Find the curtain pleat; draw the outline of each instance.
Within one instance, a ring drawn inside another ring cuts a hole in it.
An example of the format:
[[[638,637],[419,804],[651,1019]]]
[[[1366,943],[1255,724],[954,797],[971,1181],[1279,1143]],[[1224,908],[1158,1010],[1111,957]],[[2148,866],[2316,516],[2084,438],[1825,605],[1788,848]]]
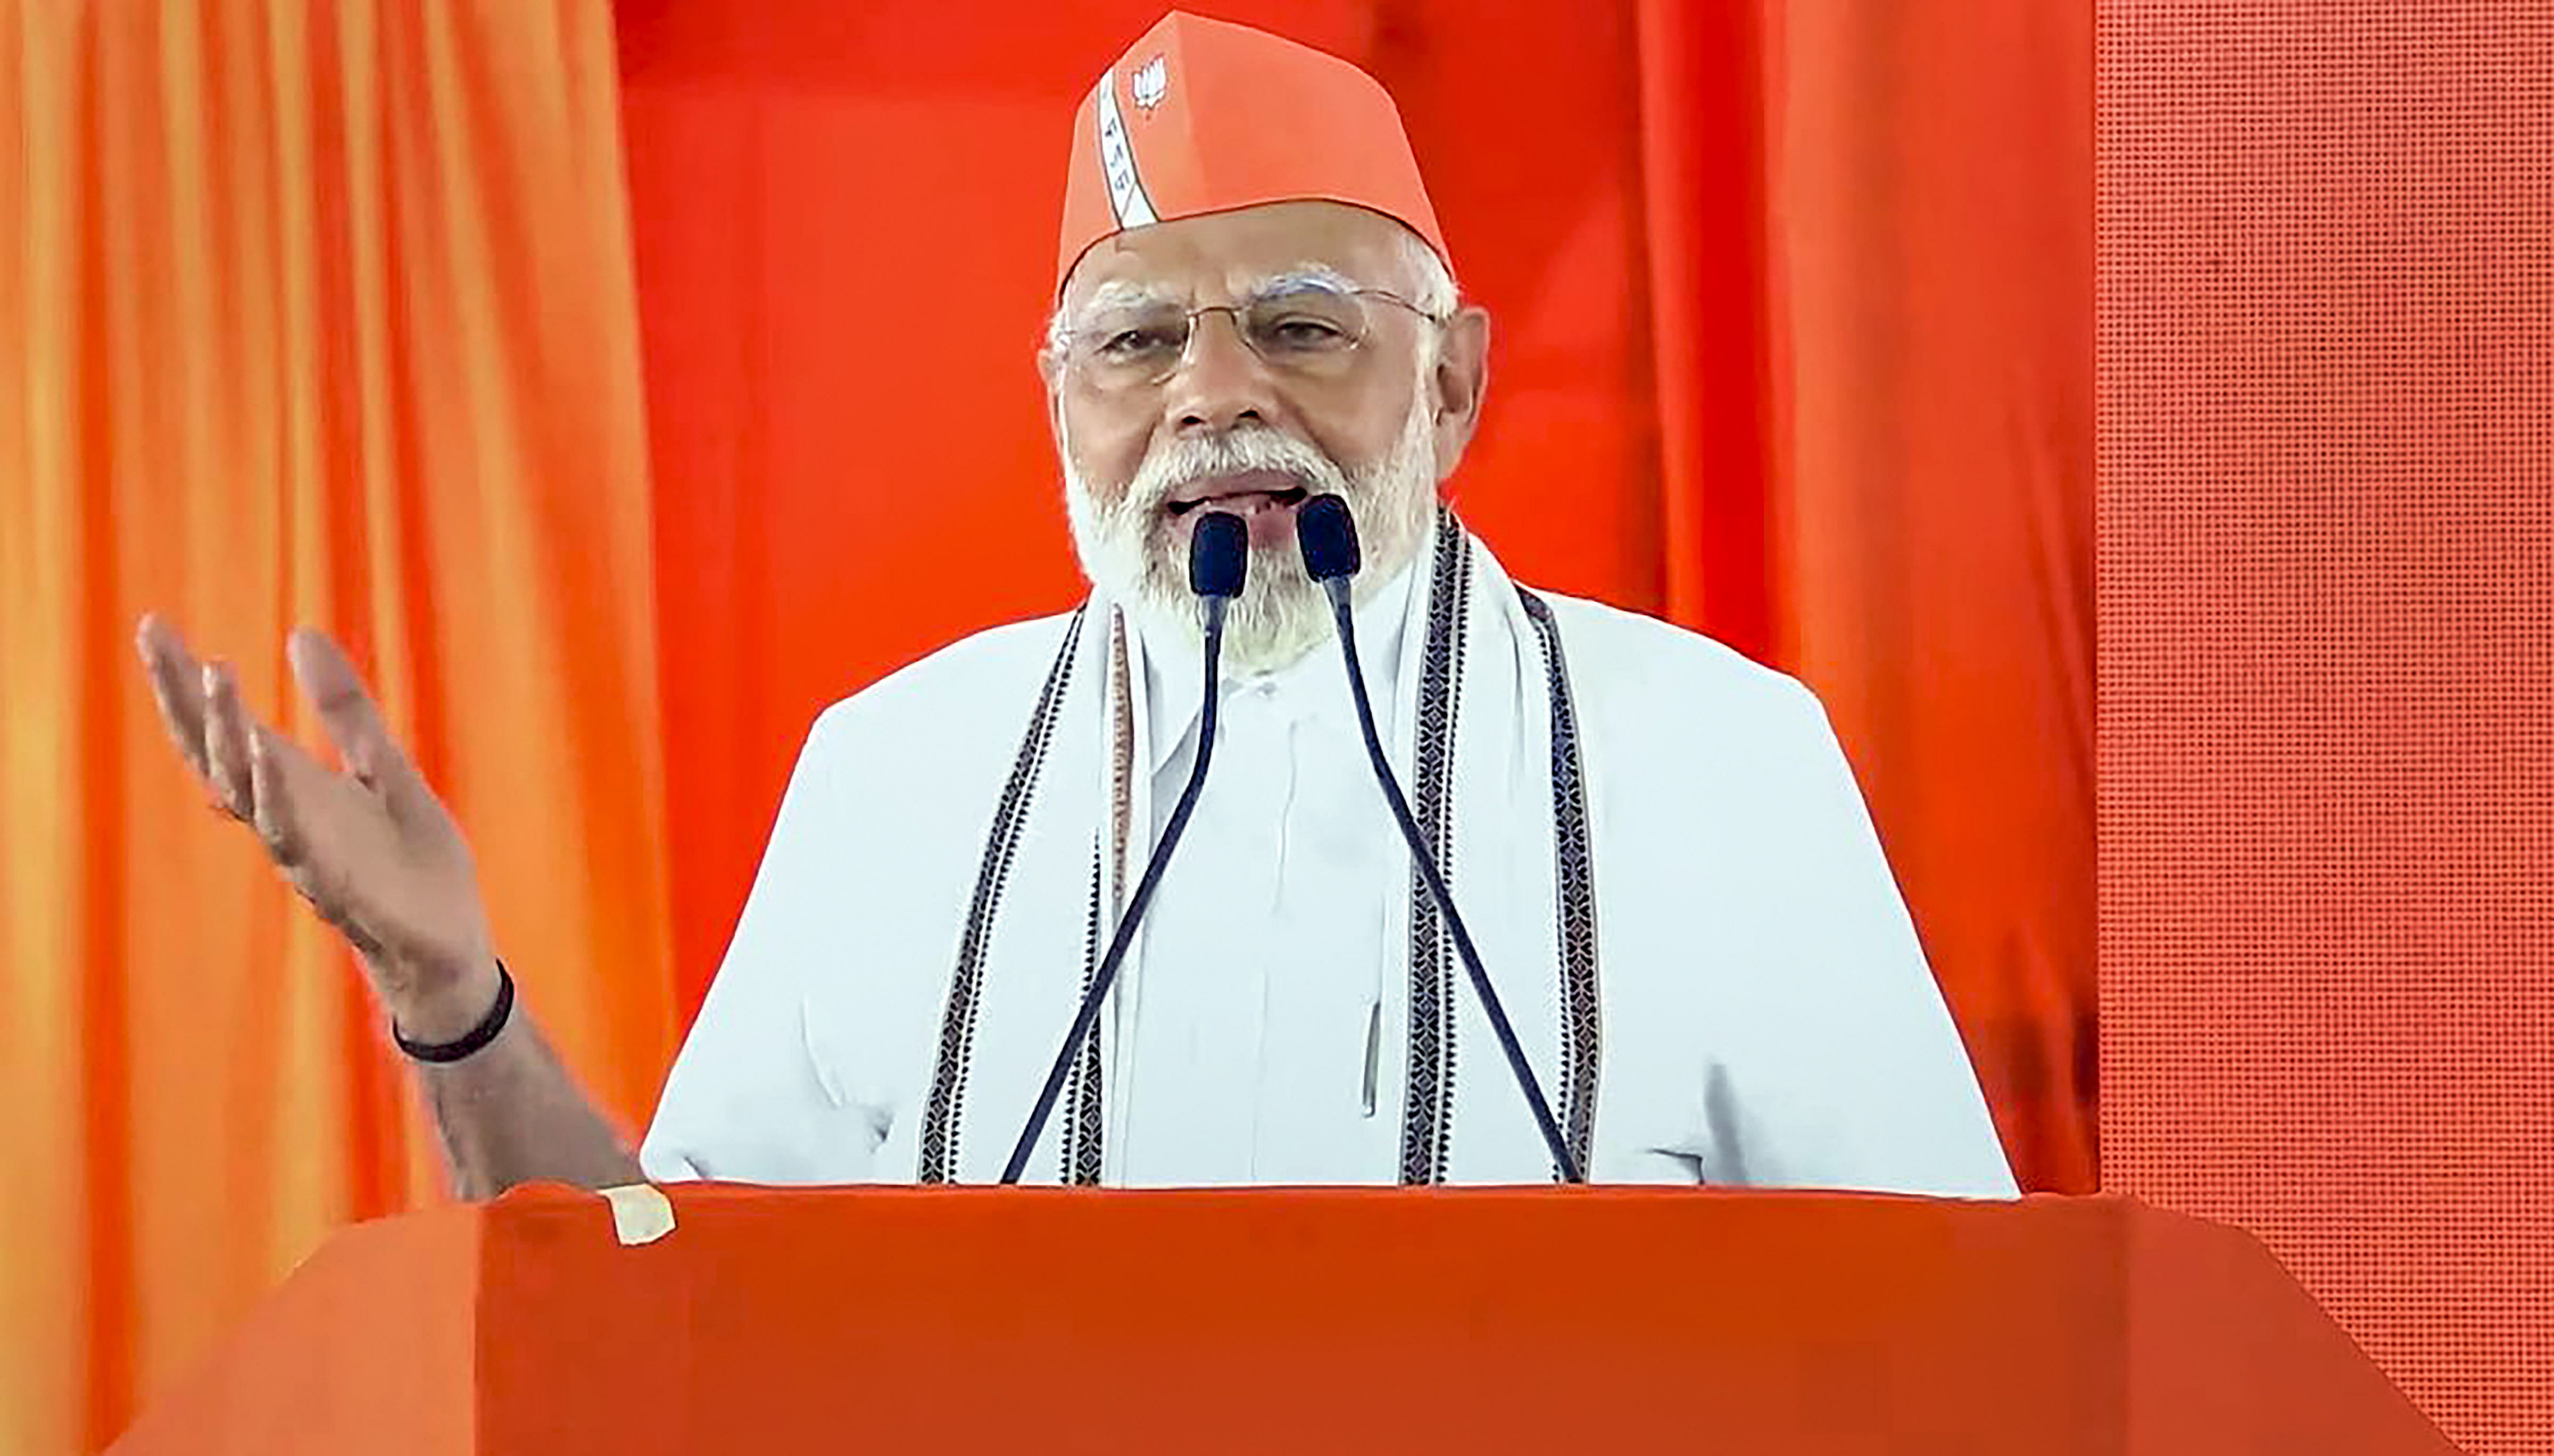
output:
[[[649,515],[612,14],[603,0],[451,7],[359,0],[79,5],[20,0],[0,7],[0,108],[11,164],[0,187],[0,1103],[12,1176],[11,1238],[0,1242],[0,1449],[40,1452],[93,1449],[332,1229],[437,1195],[434,1154],[351,958],[267,868],[250,835],[210,811],[161,732],[129,644],[140,612],[165,612],[202,651],[234,662],[251,707],[316,744],[282,658],[286,630],[304,620],[337,632],[365,667],[388,715],[470,833],[502,949],[564,1055],[619,1117],[643,1119],[674,1039]]]

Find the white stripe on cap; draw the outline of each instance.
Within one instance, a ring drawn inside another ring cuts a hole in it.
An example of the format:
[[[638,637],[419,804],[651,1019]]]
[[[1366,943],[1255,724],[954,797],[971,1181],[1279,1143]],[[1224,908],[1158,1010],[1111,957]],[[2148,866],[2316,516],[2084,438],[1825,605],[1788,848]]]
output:
[[[1116,224],[1121,228],[1149,225],[1159,221],[1138,175],[1131,144],[1114,95],[1114,71],[1103,75],[1097,99],[1099,157]]]

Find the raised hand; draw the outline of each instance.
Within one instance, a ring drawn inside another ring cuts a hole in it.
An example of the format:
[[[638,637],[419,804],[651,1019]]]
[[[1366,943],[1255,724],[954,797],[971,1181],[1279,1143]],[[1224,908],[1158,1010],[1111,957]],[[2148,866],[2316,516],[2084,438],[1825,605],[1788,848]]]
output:
[[[458,1038],[484,1016],[496,996],[497,972],[472,857],[458,828],[383,724],[372,698],[338,646],[322,632],[300,627],[288,637],[288,656],[296,680],[334,747],[343,770],[330,768],[243,708],[234,674],[220,661],[199,663],[174,628],[154,615],[139,623],[137,643],[161,716],[179,751],[227,814],[253,828],[272,859],[310,905],[358,951],[388,1008],[406,1034],[431,1043]]]

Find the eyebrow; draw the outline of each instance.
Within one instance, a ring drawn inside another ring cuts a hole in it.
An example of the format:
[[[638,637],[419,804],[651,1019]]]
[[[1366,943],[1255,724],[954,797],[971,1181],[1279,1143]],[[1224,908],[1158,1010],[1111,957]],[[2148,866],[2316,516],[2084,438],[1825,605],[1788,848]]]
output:
[[[1061,305],[1050,315],[1045,346],[1049,351],[1064,348],[1071,337],[1090,327],[1094,319],[1106,310],[1156,304],[1177,306],[1177,301],[1159,284],[1120,279],[1104,281],[1095,286],[1090,295],[1069,311]]]
[[[1264,279],[1241,292],[1244,298],[1257,298],[1285,292],[1316,288],[1344,292],[1356,292],[1362,285],[1327,264],[1306,263]]]
[[[1244,301],[1303,289],[1327,289],[1341,292],[1356,292],[1362,285],[1328,264],[1306,263],[1260,278],[1235,292]],[[1099,283],[1075,312],[1082,317],[1109,308],[1160,303],[1179,305],[1184,301],[1174,290],[1158,282],[1118,279]]]
[[[1119,279],[1100,282],[1072,313],[1069,323],[1060,312],[1050,325],[1050,340],[1080,330],[1096,315],[1107,310],[1152,305],[1184,307],[1184,300],[1171,289],[1158,282]],[[1364,286],[1328,264],[1307,262],[1263,278],[1236,293],[1244,303],[1289,292],[1316,289],[1354,294]]]
[[[1177,302],[1170,290],[1157,283],[1120,279],[1108,280],[1098,285],[1075,312],[1084,317],[1103,309],[1161,302]]]

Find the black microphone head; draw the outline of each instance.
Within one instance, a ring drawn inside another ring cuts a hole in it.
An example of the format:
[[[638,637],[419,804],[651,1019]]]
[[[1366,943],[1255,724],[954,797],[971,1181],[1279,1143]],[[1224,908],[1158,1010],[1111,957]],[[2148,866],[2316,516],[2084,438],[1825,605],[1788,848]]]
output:
[[[1326,493],[1309,498],[1297,508],[1297,526],[1301,553],[1310,576],[1319,583],[1353,576],[1361,567],[1360,550],[1351,514],[1346,503],[1337,495]]]
[[[1193,527],[1190,567],[1191,588],[1198,596],[1230,599],[1240,596],[1246,579],[1249,531],[1239,516],[1227,511],[1210,511],[1202,514]]]

